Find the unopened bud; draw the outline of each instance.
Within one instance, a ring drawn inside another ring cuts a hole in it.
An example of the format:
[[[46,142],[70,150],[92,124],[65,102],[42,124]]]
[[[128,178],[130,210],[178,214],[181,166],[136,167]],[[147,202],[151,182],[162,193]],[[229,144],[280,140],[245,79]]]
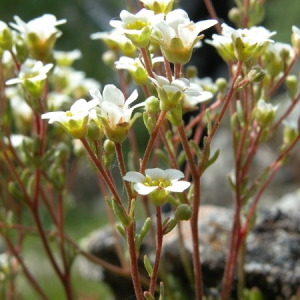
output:
[[[248,72],[247,76],[250,81],[250,82],[255,83],[253,82],[258,82],[264,79],[265,75],[265,71],[258,65],[254,65],[251,70]]]
[[[192,214],[192,209],[190,205],[186,204],[180,204],[176,209],[174,215],[176,220],[180,221],[181,220],[189,220],[191,218]]]
[[[288,75],[285,82],[286,86],[288,90],[289,95],[291,99],[294,99],[298,91],[298,78],[294,75]]]

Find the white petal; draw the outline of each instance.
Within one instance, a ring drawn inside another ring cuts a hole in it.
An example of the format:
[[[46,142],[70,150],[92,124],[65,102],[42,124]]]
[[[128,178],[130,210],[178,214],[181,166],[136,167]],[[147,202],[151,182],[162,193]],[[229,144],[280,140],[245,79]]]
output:
[[[145,170],[145,174],[152,179],[163,178],[164,178],[164,171],[162,169],[158,168],[155,168],[151,169],[147,169]]]
[[[164,178],[171,180],[177,179],[176,180],[180,179],[184,177],[184,173],[179,170],[173,169],[168,169],[164,171]]]
[[[143,195],[147,195],[152,192],[158,188],[157,186],[145,186],[144,184],[140,183],[136,183],[135,185],[134,183],[134,188],[137,192],[139,194]]]
[[[115,105],[122,106],[124,105],[125,99],[123,94],[115,85],[109,84],[105,86],[103,92],[103,96],[104,100],[115,104]]]
[[[217,24],[218,22],[217,20],[211,19],[210,20],[206,20],[197,22],[195,25],[195,28],[196,26],[198,32],[201,32]]]
[[[173,185],[169,186],[165,188],[167,191],[174,192],[182,192],[188,188],[190,187],[191,183],[186,181],[178,181]]]
[[[128,171],[124,177],[123,175],[123,179],[130,182],[141,183],[143,183],[145,180],[145,176],[142,174],[138,172],[133,171],[129,171],[129,173]]]
[[[134,90],[127,100],[126,99],[125,106],[127,108],[128,108],[130,104],[136,100],[138,96],[138,94],[137,90]]]

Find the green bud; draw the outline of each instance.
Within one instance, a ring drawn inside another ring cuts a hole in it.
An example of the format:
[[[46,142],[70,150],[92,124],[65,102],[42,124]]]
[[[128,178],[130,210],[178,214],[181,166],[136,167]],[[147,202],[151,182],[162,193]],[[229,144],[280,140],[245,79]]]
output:
[[[243,14],[239,8],[235,7],[233,7],[233,8],[229,10],[228,15],[229,20],[235,24],[238,28],[242,27],[242,22]]]
[[[115,62],[118,58],[115,52],[111,50],[107,50],[109,51],[105,51],[102,55],[102,60],[104,63],[105,64],[111,67],[114,67],[114,64]]]
[[[290,145],[296,138],[298,135],[298,129],[295,123],[295,127],[294,124],[290,124],[286,122],[284,122],[283,137],[283,145],[286,146]]]
[[[157,117],[154,115],[152,115],[147,112],[143,112],[143,120],[145,125],[147,129],[149,134],[151,134],[154,129],[156,126],[157,121]]]
[[[2,48],[4,50],[10,50],[12,47],[12,42],[13,44],[12,37],[12,33],[10,29],[7,25],[7,24],[1,21],[0,22],[0,48]]]
[[[186,221],[190,219],[192,215],[192,209],[190,205],[186,204],[180,204],[176,209],[174,215],[174,216],[177,221],[186,220]]]
[[[186,67],[185,73],[185,77],[188,79],[192,78],[196,78],[198,76],[198,72],[197,67],[193,65],[190,65]]]
[[[262,81],[265,76],[265,71],[258,65],[254,65],[256,66],[253,66],[249,72],[248,71],[247,77],[252,83]]]
[[[16,53],[17,60],[21,63],[22,63],[27,59],[29,52],[27,47],[25,43],[22,39],[18,38],[17,38],[14,44],[15,45]]]
[[[145,100],[145,111],[151,114],[158,114],[160,111],[160,103],[159,99],[153,96],[151,96]]]
[[[298,80],[297,76],[293,75],[288,75],[286,78],[286,79],[285,83],[288,90],[289,95],[291,99],[294,99],[296,96],[298,92],[299,87],[298,84]]]
[[[103,148],[106,154],[115,154],[115,143],[108,139],[106,139],[103,144]]]
[[[126,56],[131,57],[135,57],[137,48],[136,47],[131,41],[129,41],[121,45],[121,50],[125,57]]]
[[[102,128],[98,127],[100,126],[94,122],[89,122],[87,125],[87,139],[90,141],[96,141],[100,140],[103,136],[103,132]]]
[[[257,104],[253,111],[254,118],[256,119],[259,125],[259,126],[264,128],[266,127],[274,120],[276,112],[278,107],[266,102],[262,99],[260,99],[257,103]]]
[[[219,78],[215,81],[216,87],[217,85],[218,92],[224,94],[227,88],[227,80],[224,78]]]
[[[133,71],[129,71],[134,81],[137,85],[141,85],[142,86],[147,84],[149,80],[148,75],[148,73],[145,68],[139,66],[133,73]]]

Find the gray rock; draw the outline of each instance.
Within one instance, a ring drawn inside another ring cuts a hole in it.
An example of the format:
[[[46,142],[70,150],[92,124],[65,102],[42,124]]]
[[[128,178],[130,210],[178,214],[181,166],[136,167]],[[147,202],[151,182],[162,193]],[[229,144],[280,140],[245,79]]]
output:
[[[247,245],[245,269],[247,288],[258,287],[266,299],[274,299],[278,297],[288,299],[295,294],[300,286],[300,197],[298,193],[287,195],[280,201],[269,209],[259,211],[256,224],[247,239]],[[225,264],[232,221],[232,209],[215,206],[201,205],[199,220],[200,249],[203,273],[204,287],[206,294],[218,293],[220,286]],[[164,237],[162,260],[163,264],[167,271],[174,275],[176,288],[181,289],[185,299],[194,299],[193,292],[189,285],[188,277],[182,264],[178,231],[175,229]],[[85,244],[88,251],[99,257],[117,265],[120,263],[114,247],[115,243],[111,228],[107,226],[93,233],[87,238]],[[125,279],[112,274],[98,267],[96,273],[93,266],[82,261],[80,267],[83,273],[93,274],[99,280],[103,280],[109,284],[114,292],[117,299],[123,300],[133,295],[132,285],[129,278]],[[183,234],[183,241],[189,263],[192,267],[192,245],[190,233],[189,222],[185,221],[180,224]],[[151,259],[154,250],[147,237],[143,243],[140,264],[143,270],[142,258],[145,252]],[[233,287],[233,296],[235,293],[235,287]]]

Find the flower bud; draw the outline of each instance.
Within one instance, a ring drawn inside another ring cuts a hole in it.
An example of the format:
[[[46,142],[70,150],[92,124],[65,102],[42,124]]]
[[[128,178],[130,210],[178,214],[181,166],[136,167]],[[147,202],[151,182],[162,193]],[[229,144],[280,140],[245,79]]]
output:
[[[241,26],[242,24],[242,13],[240,9],[236,7],[233,7],[233,8],[229,10],[228,17],[230,21],[234,23],[237,27],[243,27]]]
[[[283,146],[288,146],[294,141],[298,134],[298,131],[296,123],[295,124],[287,123],[289,122],[284,122],[283,137]]]
[[[172,10],[173,8],[174,0],[165,1],[153,0],[155,1],[140,0],[144,5],[144,7],[150,10],[154,11],[155,14],[163,13],[166,14]]]
[[[158,114],[160,111],[160,103],[159,99],[153,96],[151,96],[145,100],[145,111],[149,113],[150,114]]]
[[[247,78],[248,78],[251,83],[262,81],[265,76],[265,71],[258,65],[254,65],[256,66],[253,66],[249,72],[248,71]]]
[[[293,99],[295,98],[298,91],[299,86],[298,85],[298,80],[297,76],[293,75],[288,75],[285,82],[286,86],[287,87],[290,98]]]
[[[198,76],[198,72],[197,67],[193,65],[190,65],[186,67],[185,73],[185,77],[188,79],[192,78],[196,78]]]
[[[103,148],[106,154],[114,154],[115,152],[115,142],[114,144],[111,140],[107,139],[104,141]]]
[[[10,50],[12,46],[12,34],[10,29],[7,25],[7,24],[1,21],[0,22],[0,48],[2,48],[4,50]]]
[[[274,106],[270,103],[265,102],[265,100],[261,99],[257,102],[257,104],[253,111],[254,117],[257,121],[260,127],[266,127],[274,120],[275,116],[278,106]]]
[[[116,60],[117,60],[117,56],[115,52],[111,50],[109,50],[105,51],[102,55],[102,61],[107,65],[111,67],[113,67]]]
[[[88,122],[87,129],[87,139],[90,141],[97,141],[102,138],[103,134],[103,132],[102,128],[97,125],[96,123],[91,121],[92,122]]]
[[[157,119],[156,115],[152,114],[147,113],[149,112],[144,112],[143,115],[143,120],[145,125],[147,129],[149,134],[151,134],[155,127],[156,127]]]
[[[225,93],[227,86],[227,80],[224,78],[218,78],[215,83],[217,87],[218,91],[219,92],[223,94],[224,93]]]
[[[176,209],[174,215],[176,220],[179,221],[186,220],[186,221],[190,219],[192,214],[192,209],[190,205],[186,204],[180,204]]]
[[[300,54],[300,29],[298,27],[294,26],[292,26],[292,35],[291,40],[294,51],[297,56],[299,56]]]

